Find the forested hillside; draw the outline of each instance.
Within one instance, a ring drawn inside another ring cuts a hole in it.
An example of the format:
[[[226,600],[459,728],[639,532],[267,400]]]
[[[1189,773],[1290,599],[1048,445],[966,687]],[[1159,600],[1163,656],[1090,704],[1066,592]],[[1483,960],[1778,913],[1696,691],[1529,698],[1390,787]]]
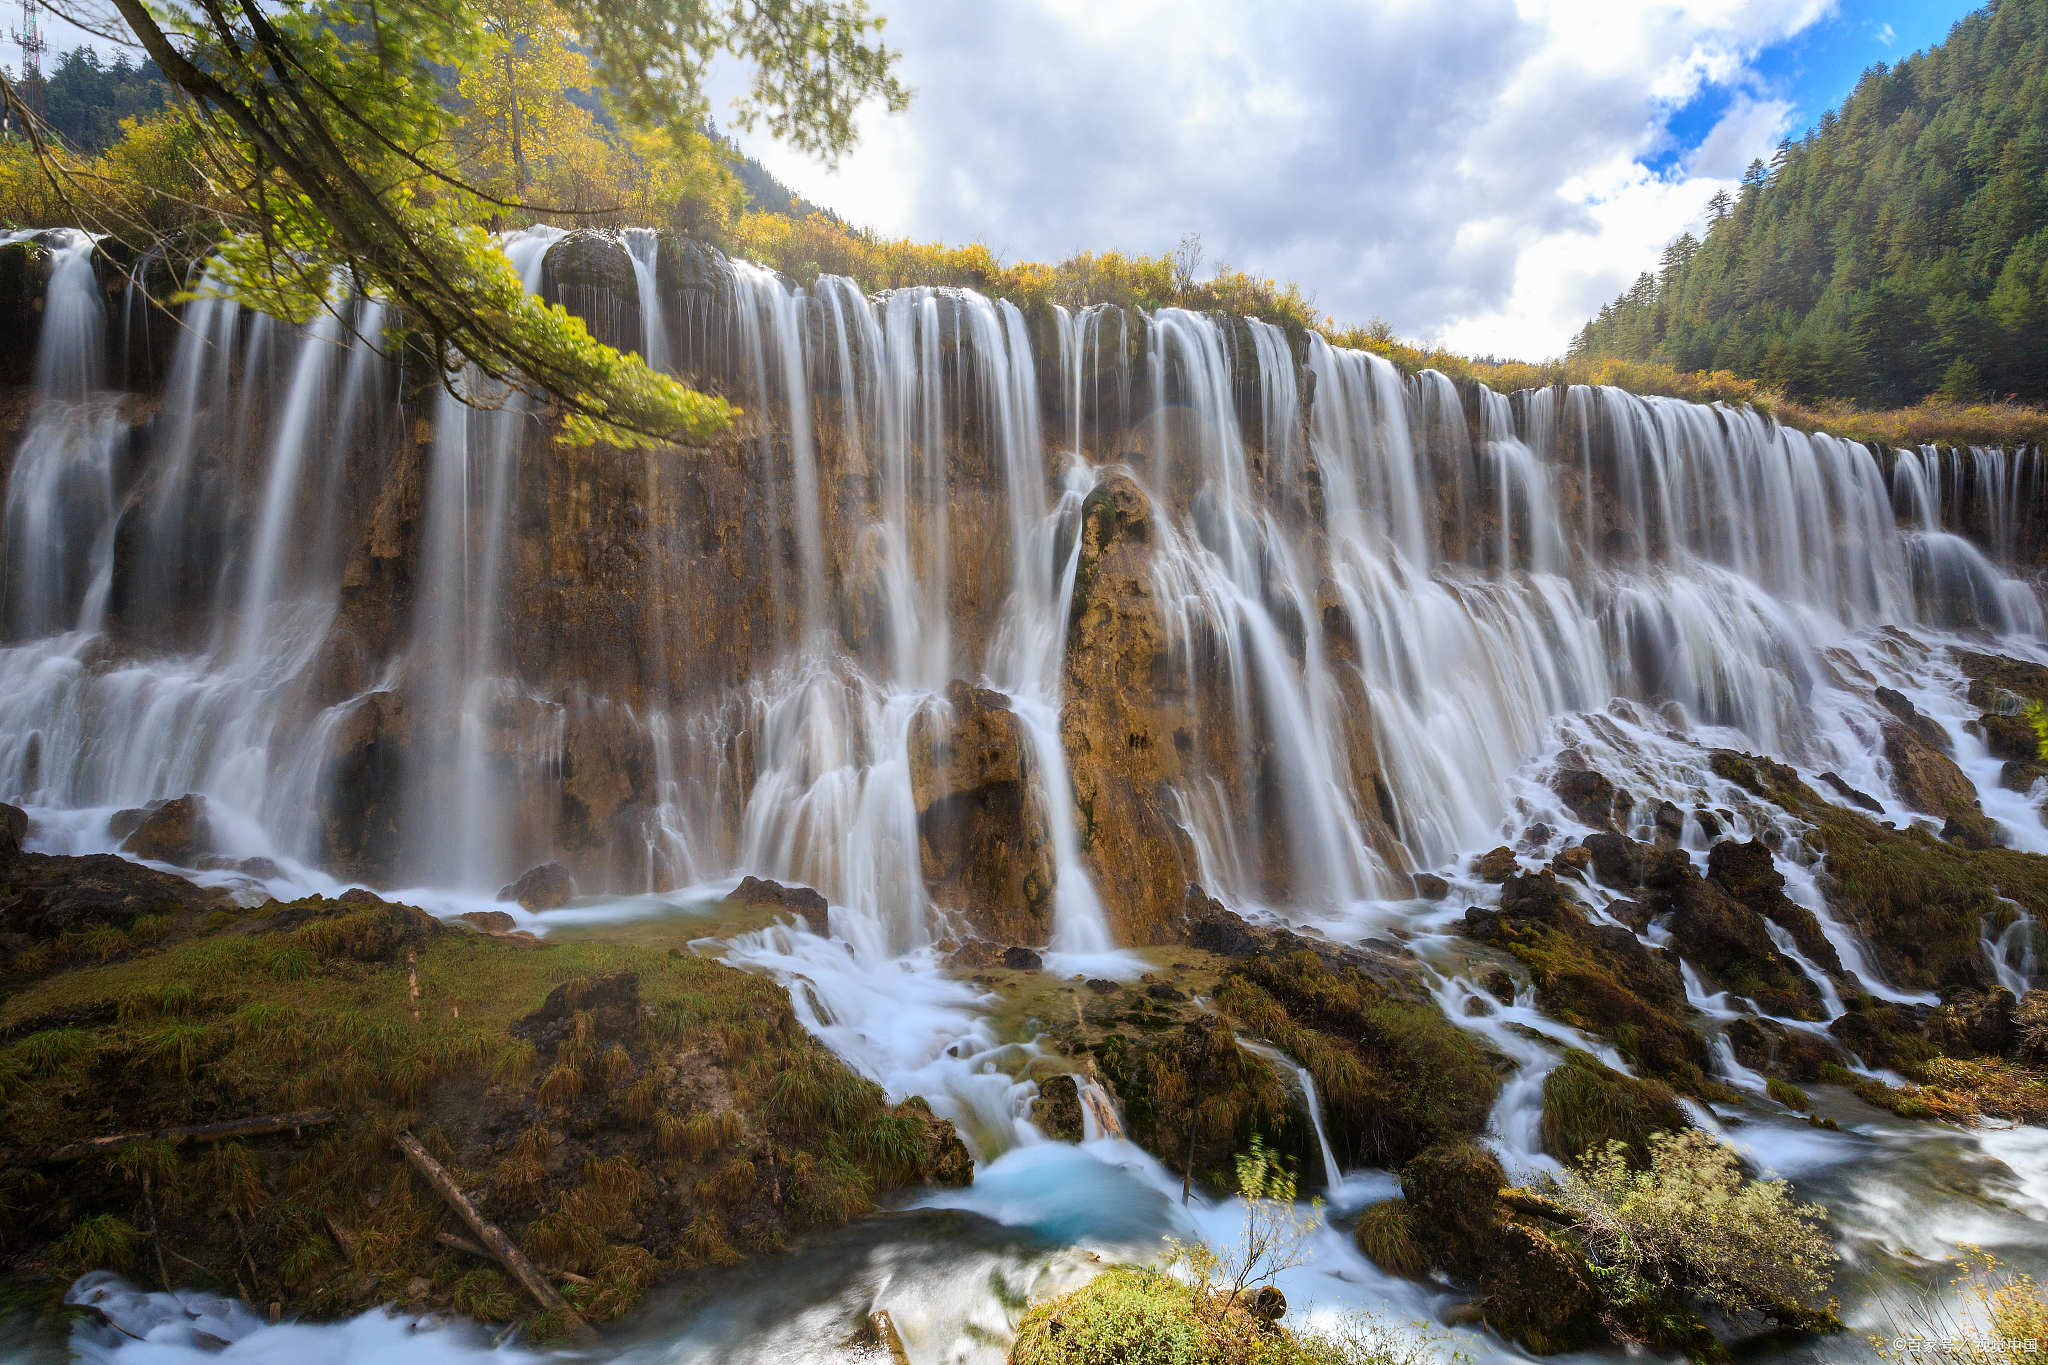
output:
[[[1682,371],[1727,369],[1793,397],[1835,397],[1891,406],[1923,397],[2048,399],[2048,0],[1999,0],[1959,21],[1941,46],[1866,73],[1851,96],[1801,139],[1782,143],[1770,166],[1753,162],[1737,196],[1717,195],[1703,241],[1685,233],[1667,248],[1661,266],[1600,312],[1574,340],[1572,355],[1665,362]]]

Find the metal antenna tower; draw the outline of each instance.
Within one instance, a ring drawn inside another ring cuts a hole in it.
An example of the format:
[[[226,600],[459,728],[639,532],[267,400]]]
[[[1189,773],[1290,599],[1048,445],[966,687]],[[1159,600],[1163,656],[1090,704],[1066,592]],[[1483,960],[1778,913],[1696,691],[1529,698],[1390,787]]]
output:
[[[25,101],[39,120],[44,115],[44,85],[40,64],[48,45],[40,33],[37,17],[38,0],[22,0],[22,27],[12,32],[11,37],[21,50],[22,58],[19,87]]]

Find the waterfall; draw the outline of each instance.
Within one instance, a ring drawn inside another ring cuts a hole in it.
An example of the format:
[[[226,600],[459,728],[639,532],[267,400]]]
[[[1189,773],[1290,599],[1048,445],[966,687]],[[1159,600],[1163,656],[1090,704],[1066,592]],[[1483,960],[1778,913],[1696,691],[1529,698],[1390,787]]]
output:
[[[2009,900],[2003,901],[2015,911],[2015,918],[1995,939],[1991,937],[1989,921],[1985,922],[1980,939],[1980,946],[1999,986],[2008,991],[2017,999],[2029,991],[2041,974],[2040,957],[2041,934],[2038,922],[2024,908]]]
[[[1585,387],[1496,395],[1254,320],[1090,305],[1029,310],[966,290],[913,286],[870,297],[839,276],[802,288],[761,267],[692,254],[665,288],[657,234],[595,236],[629,268],[650,363],[730,393],[744,409],[738,483],[717,484],[704,451],[675,449],[612,465],[558,508],[528,475],[538,414],[474,376],[424,410],[402,409],[376,303],[346,299],[299,330],[218,299],[202,263],[154,424],[140,429],[96,369],[107,345],[89,238],[56,235],[31,425],[8,471],[6,604],[16,645],[0,655],[0,782],[42,808],[99,808],[203,789],[242,823],[248,843],[311,863],[332,857],[339,762],[395,743],[402,772],[384,877],[489,891],[579,820],[578,877],[641,894],[748,872],[818,886],[855,936],[884,957],[948,940],[963,923],[927,886],[909,752],[918,727],[954,724],[943,691],[956,679],[1000,692],[1017,720],[1030,818],[1047,838],[1054,950],[1087,956],[1115,948],[1118,911],[1096,883],[1063,732],[1083,504],[1105,479],[1130,473],[1151,503],[1147,590],[1159,611],[1165,659],[1145,681],[1176,711],[1177,776],[1156,795],[1187,836],[1188,879],[1239,907],[1315,917],[1404,895],[1406,871],[1447,867],[1508,835],[1567,745],[1652,792],[1694,781],[1700,743],[1734,744],[1843,774],[1898,813],[1866,680],[1901,686],[1936,710],[1961,684],[1927,650],[1958,627],[1999,634],[2007,651],[2040,653],[2040,604],[2011,567],[2031,554],[2037,459],[1996,450],[1892,452],[1786,430],[1751,412]],[[602,590],[639,607],[602,627],[621,656],[560,657],[529,612],[561,537],[587,535],[625,504],[642,538],[605,553]],[[1779,865],[1860,986],[1899,1000],[1790,852]],[[536,228],[503,241],[529,290],[564,233]],[[735,617],[717,632],[736,662],[714,686],[698,639],[709,601]],[[2018,828],[2035,806],[1979,778],[1987,812]],[[434,434],[417,459],[396,436],[422,415]],[[580,783],[609,781],[608,806],[583,815]],[[1876,632],[1918,631],[1910,658]],[[373,742],[360,735],[374,708],[392,717]]]
[[[115,505],[113,461],[125,425],[112,395],[104,392],[104,320],[94,260],[97,242],[86,233],[61,228],[41,235],[49,240],[52,263],[34,369],[29,429],[15,455],[7,486],[4,521],[7,624],[11,639],[37,638],[71,629],[97,630],[106,605]],[[10,234],[10,242],[37,234]]]
[[[464,395],[444,385],[435,402],[434,444],[427,479],[421,585],[412,647],[422,669],[425,721],[411,779],[413,818],[429,835],[414,852],[413,870],[423,879],[479,890],[514,877],[520,869],[511,866],[504,818],[506,773],[490,759],[486,710],[516,694],[516,683],[497,674],[501,576],[507,525],[519,475],[520,448],[531,420],[524,394],[468,368],[461,377]],[[536,291],[548,248],[564,235],[559,229],[533,228],[509,236],[501,244],[528,294]],[[472,408],[465,399],[493,406]]]

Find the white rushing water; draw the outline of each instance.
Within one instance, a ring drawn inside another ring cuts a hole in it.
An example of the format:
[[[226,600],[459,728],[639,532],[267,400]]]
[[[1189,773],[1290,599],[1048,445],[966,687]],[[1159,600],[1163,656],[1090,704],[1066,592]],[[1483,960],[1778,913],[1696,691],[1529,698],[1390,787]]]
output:
[[[912,748],[920,726],[950,724],[953,680],[997,691],[1019,722],[1030,813],[1051,851],[1048,971],[1135,977],[1084,842],[1062,723],[1084,504],[1106,481],[1128,476],[1150,504],[1149,591],[1164,624],[1165,667],[1149,681],[1192,717],[1171,797],[1208,894],[1351,941],[1394,932],[1430,961],[1444,1013],[1513,1063],[1487,1136],[1511,1171],[1542,1170],[1541,1085],[1568,1046],[1627,1069],[1615,1050],[1541,1014],[1525,981],[1507,1004],[1481,988],[1452,928],[1466,905],[1492,894],[1463,873],[1471,853],[1519,842],[1534,864],[1587,830],[1548,786],[1569,751],[1631,792],[1637,837],[1669,799],[1702,866],[1708,816],[1736,839],[1766,832],[1743,795],[1707,768],[1708,749],[1732,746],[1838,776],[1908,823],[1880,738],[1883,685],[1933,719],[2013,846],[2048,853],[2041,792],[2011,793],[1969,717],[1949,643],[2048,660],[2040,599],[2013,567],[2037,485],[2033,454],[1898,452],[1888,466],[1861,445],[1783,430],[1752,412],[1580,387],[1494,395],[1268,326],[1174,310],[1050,309],[1042,320],[967,290],[911,287],[871,298],[839,276],[803,288],[759,266],[731,264],[720,319],[669,292],[653,232],[618,235],[637,292],[643,352],[658,369],[722,382],[742,408],[763,533],[759,667],[712,696],[671,683],[698,645],[661,608],[666,538],[640,564],[653,676],[631,705],[523,674],[505,646],[537,414],[471,373],[430,405],[403,644],[332,685],[352,537],[386,534],[347,483],[366,449],[407,421],[378,303],[352,298],[296,330],[199,291],[134,470],[114,458],[131,425],[102,371],[106,329],[88,238],[57,238],[31,415],[5,493],[7,647],[0,649],[0,796],[29,806],[48,851],[111,849],[108,813],[197,790],[209,797],[222,853],[278,858],[282,878],[206,872],[252,899],[347,885],[322,867],[335,738],[362,710],[402,695],[422,737],[401,775],[400,895],[445,913],[486,904],[550,836],[518,812],[563,804],[566,715],[608,704],[646,744],[652,798],[575,907],[518,921],[535,929],[665,917],[684,929],[745,873],[818,888],[831,910],[697,948],[788,982],[802,1023],[894,1097],[921,1094],[958,1123],[982,1164],[974,1187],[932,1198],[1025,1236],[940,1267],[876,1232],[846,1294],[898,1294],[916,1360],[993,1359],[967,1330],[1005,1331],[990,1272],[1057,1287],[1087,1273],[1080,1254],[1152,1255],[1161,1235],[1227,1234],[1235,1202],[1178,1205],[1178,1182],[1120,1137],[1050,1143],[1027,1121],[1041,1045],[998,1030],[991,996],[942,965],[962,907],[936,903],[922,867]],[[1874,1259],[1938,1255],[1909,1172],[1929,1163],[1956,1174],[1957,1232],[2038,1248],[2043,1154],[2028,1134],[1932,1135],[1842,1100],[1843,1134],[1798,1125],[1770,1103],[1706,1120],[1830,1202],[1844,1245]],[[522,1359],[459,1324],[423,1330],[376,1313],[336,1327],[267,1326],[231,1309],[96,1281],[78,1288],[155,1345],[81,1326],[73,1348],[84,1359],[183,1360],[202,1330],[251,1360]],[[617,1359],[843,1359],[817,1318],[777,1315],[774,1283],[759,1279],[711,1319],[652,1310]],[[1839,979],[1770,926],[1834,1020],[1850,987],[1907,1005],[1934,999],[1889,982],[1857,931],[1834,915],[1789,823],[1776,863],[1842,963]],[[1282,1284],[1292,1300],[1428,1314],[1446,1294],[1388,1279],[1326,1225],[1313,1263]],[[1334,1212],[1396,1192],[1387,1172],[1339,1170],[1309,1075],[1277,1054],[1314,1127]],[[1986,974],[2017,993],[2040,981],[2039,926],[2023,913],[1983,938]],[[1761,1009],[1683,973],[1728,1084],[1763,1091],[1718,1028]],[[502,243],[530,291],[563,233],[533,228]],[[646,456],[644,515],[663,529],[694,513],[660,500],[666,452]],[[1408,900],[1409,873],[1437,869],[1454,887],[1440,906]],[[134,582],[117,580],[116,532],[129,527]],[[1976,542],[1958,533],[1964,505],[1982,512]],[[1585,883],[1597,916],[1614,894]]]

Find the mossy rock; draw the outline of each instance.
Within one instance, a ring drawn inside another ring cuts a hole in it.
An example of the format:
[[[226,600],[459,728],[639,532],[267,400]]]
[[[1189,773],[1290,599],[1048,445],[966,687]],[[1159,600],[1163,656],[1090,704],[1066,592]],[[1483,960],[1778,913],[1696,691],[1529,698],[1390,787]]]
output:
[[[870,1211],[880,1193],[909,1182],[962,1183],[973,1167],[952,1126],[915,1100],[891,1106],[877,1085],[849,1071],[797,1022],[787,992],[772,981],[694,956],[592,941],[554,945],[451,930],[419,909],[368,899],[271,903],[210,932],[194,887],[188,907],[133,919],[126,948],[99,960],[13,954],[0,1027],[0,1236],[50,1295],[96,1263],[117,1267],[121,1227],[151,1227],[188,1282],[322,1318],[392,1301],[504,1320],[535,1311],[491,1271],[434,1240],[449,1214],[394,1146],[394,1133],[411,1130],[498,1225],[543,1265],[583,1276],[568,1294],[586,1319],[622,1315],[661,1274],[781,1248],[796,1233]],[[204,1147],[141,1141],[108,1160],[44,1160],[79,1140],[320,1108],[338,1120]],[[92,860],[49,858],[36,864],[41,880],[94,876]],[[147,1190],[184,1192],[175,1204]]]
[[[2048,857],[1999,847],[1971,847],[1945,841],[1916,826],[1893,830],[1864,814],[1822,799],[1788,766],[1753,755],[1718,749],[1710,755],[1710,766],[1719,775],[1815,825],[1812,839],[1822,852],[1823,885],[1834,910],[1862,930],[1877,949],[1880,964],[1894,982],[1908,989],[1986,986],[1979,941],[1982,920],[1999,915],[2004,897],[2017,902],[2037,918],[2048,919]]]
[[[1183,1025],[1134,1039],[1121,1034],[1107,1035],[1096,1051],[1098,1066],[1122,1102],[1128,1137],[1156,1155],[1172,1171],[1222,1189],[1230,1185],[1234,1159],[1255,1134],[1299,1171],[1315,1162],[1317,1149],[1313,1127],[1304,1109],[1268,1060],[1241,1047],[1227,1019],[1203,1015]]]
[[[1405,1199],[1388,1199],[1368,1205],[1359,1213],[1354,1230],[1354,1240],[1361,1253],[1386,1273],[1413,1280],[1423,1279],[1431,1267],[1412,1209]]]
[[[1484,1310],[1487,1325],[1539,1355],[1549,1355],[1594,1344],[1607,1338],[1602,1321],[1604,1301],[1584,1256],[1544,1230],[1517,1222],[1503,1224],[1497,1241],[1496,1260],[1482,1286],[1488,1291]]]
[[[1499,1060],[1482,1048],[1470,1032],[1451,1024],[1433,1002],[1409,999],[1354,968],[1334,966],[1310,950],[1256,957],[1241,963],[1215,993],[1219,1008],[1305,1065],[1316,1082],[1329,1135],[1341,1164],[1395,1166],[1435,1144],[1482,1133],[1501,1084]]]
[[[1649,1137],[1656,1132],[1676,1132],[1691,1125],[1669,1087],[1655,1080],[1637,1079],[1611,1069],[1582,1049],[1570,1049],[1563,1062],[1544,1081],[1542,1130],[1545,1150],[1566,1162],[1575,1161],[1590,1150],[1602,1150],[1616,1140],[1628,1148],[1634,1165],[1646,1166],[1650,1157]]]

